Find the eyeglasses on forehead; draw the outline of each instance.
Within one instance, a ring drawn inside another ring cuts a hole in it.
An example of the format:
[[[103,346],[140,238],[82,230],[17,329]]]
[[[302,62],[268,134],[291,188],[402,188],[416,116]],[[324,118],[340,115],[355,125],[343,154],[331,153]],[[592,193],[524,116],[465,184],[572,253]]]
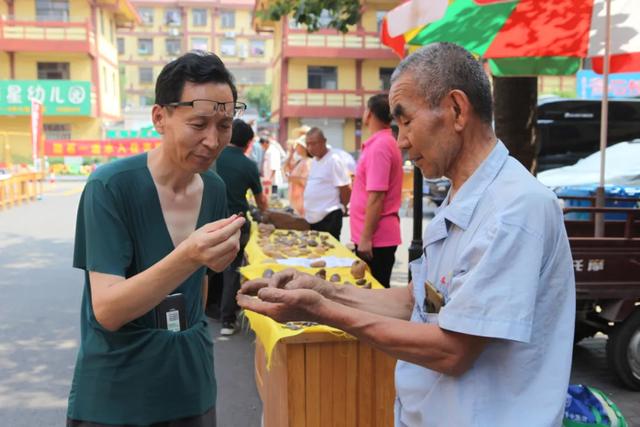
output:
[[[225,102],[203,99],[196,99],[191,101],[175,102],[160,105],[164,107],[192,107],[199,115],[211,115],[222,114],[228,117],[237,118],[242,116],[247,107],[246,103],[240,102]]]

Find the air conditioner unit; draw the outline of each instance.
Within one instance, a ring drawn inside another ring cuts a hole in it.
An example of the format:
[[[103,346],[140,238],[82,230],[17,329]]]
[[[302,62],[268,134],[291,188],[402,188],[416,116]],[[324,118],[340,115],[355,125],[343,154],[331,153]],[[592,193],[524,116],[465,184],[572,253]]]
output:
[[[169,28],[169,31],[168,31],[171,36],[176,36],[180,35],[180,32],[179,28],[175,28]]]
[[[224,36],[227,38],[235,38],[236,33],[232,31],[228,31],[224,33]]]

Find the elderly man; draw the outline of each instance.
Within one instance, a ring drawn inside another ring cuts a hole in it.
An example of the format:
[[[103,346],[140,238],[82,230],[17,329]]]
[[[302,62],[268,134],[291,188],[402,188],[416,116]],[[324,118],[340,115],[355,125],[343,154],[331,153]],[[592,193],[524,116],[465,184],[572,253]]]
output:
[[[492,101],[489,83],[482,67],[464,48],[447,43],[429,45],[402,61],[394,73],[390,95],[391,110],[399,125],[399,143],[427,178],[446,176],[453,182],[450,192],[426,230],[424,256],[412,265],[413,283],[408,287],[372,291],[351,286],[336,286],[317,278],[291,271],[266,279],[246,283],[238,297],[241,306],[281,320],[311,320],[337,327],[399,359],[396,369],[395,426],[559,426],[562,420],[570,371],[575,305],[575,288],[571,256],[561,211],[553,194],[516,162],[492,130]],[[257,292],[258,299],[245,295]]]
[[[312,230],[327,231],[339,240],[342,226],[343,213],[349,201],[351,191],[350,186],[351,182],[346,168],[339,155],[327,147],[327,141],[321,129],[314,127],[306,133],[306,144],[308,152],[314,157],[312,161],[304,193],[304,216]]]

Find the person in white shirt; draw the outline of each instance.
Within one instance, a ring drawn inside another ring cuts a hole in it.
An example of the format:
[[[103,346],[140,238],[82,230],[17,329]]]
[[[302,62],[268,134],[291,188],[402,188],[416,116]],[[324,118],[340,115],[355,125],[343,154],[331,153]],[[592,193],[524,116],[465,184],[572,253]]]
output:
[[[304,215],[312,230],[327,231],[339,240],[344,212],[349,201],[351,192],[350,185],[351,181],[346,167],[338,154],[327,147],[326,139],[321,129],[314,127],[306,133],[306,141],[307,149],[313,158],[304,194]]]
[[[263,170],[264,184],[267,188],[270,186],[272,190],[272,194],[277,194],[278,188],[283,184],[282,167],[282,157],[280,151],[277,146],[279,144],[267,137],[260,137],[260,143],[264,151],[263,164]]]

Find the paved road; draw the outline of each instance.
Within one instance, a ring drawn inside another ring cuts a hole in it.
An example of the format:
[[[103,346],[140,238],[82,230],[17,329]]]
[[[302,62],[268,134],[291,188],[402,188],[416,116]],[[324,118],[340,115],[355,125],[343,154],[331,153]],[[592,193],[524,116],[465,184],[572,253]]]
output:
[[[43,200],[0,212],[0,418],[2,425],[12,427],[59,426],[64,424],[68,391],[79,341],[79,306],[83,284],[82,273],[70,268],[76,210],[82,183],[64,182],[52,187]],[[210,326],[215,341],[215,364],[219,390],[218,403],[218,417],[220,427],[251,427],[260,425],[261,404],[256,391],[253,376],[253,334],[244,332],[226,340],[218,335],[219,324],[214,322]],[[607,392],[620,407],[631,425],[640,426],[640,393],[629,392],[619,386],[606,368],[603,336],[584,342],[576,347],[572,381],[591,384]],[[396,286],[406,282],[406,250],[398,251],[398,260],[393,278]],[[403,217],[403,236],[408,243],[411,236],[411,220]]]

